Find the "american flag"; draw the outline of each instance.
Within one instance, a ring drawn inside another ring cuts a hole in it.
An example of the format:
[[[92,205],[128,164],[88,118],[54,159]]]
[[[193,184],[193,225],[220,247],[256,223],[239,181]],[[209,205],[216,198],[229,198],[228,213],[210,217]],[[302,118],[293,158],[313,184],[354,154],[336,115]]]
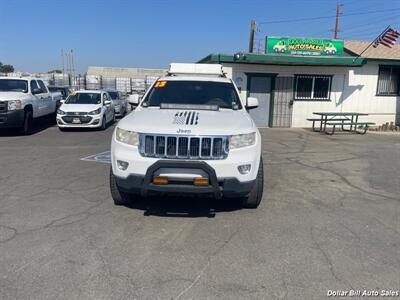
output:
[[[389,28],[383,32],[375,41],[373,45],[374,48],[378,47],[379,44],[381,44],[387,47],[392,48],[392,46],[396,44],[396,39],[400,37],[400,32],[397,31],[391,28]]]

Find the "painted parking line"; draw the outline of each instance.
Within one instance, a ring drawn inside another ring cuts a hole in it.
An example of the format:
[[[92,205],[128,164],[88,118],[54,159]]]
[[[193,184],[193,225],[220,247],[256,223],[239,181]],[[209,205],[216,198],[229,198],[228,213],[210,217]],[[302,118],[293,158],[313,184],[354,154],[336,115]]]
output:
[[[106,151],[104,152],[92,155],[82,158],[80,159],[86,161],[91,161],[105,163],[111,163],[111,151]]]

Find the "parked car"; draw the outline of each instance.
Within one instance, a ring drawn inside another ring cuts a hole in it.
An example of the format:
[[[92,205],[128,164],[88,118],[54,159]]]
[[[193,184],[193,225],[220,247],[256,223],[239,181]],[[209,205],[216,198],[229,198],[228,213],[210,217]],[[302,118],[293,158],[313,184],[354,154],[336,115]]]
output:
[[[121,93],[121,92],[113,90],[107,90],[107,91],[111,97],[112,101],[113,102],[116,116],[121,116],[121,117],[125,116],[125,115],[127,111],[127,103],[125,99],[123,97]]]
[[[48,88],[50,91],[51,92],[60,92],[62,96],[62,99],[65,100],[72,91],[72,89],[70,87],[66,86],[48,86]]]
[[[227,197],[236,197],[241,199],[244,207],[257,208],[262,198],[263,188],[263,164],[261,154],[261,136],[254,122],[247,111],[258,106],[258,99],[250,97],[242,103],[237,87],[231,79],[226,78],[221,65],[195,64],[172,64],[168,76],[158,79],[144,96],[135,111],[119,121],[112,137],[111,150],[110,191],[115,204],[119,205],[127,203],[136,195],[144,196],[154,193],[182,193],[210,195],[216,198]],[[131,103],[137,99],[131,97]]]
[[[45,83],[39,78],[2,77],[0,77],[0,128],[19,128],[23,134],[28,134],[32,132],[34,119],[56,113],[57,106],[57,102],[61,100],[61,93],[50,93]]]
[[[106,129],[108,123],[115,122],[115,117],[114,106],[110,96],[106,91],[98,90],[84,90],[70,93],[66,100],[61,102],[63,103],[57,111],[57,122],[59,129],[79,127],[88,128],[97,128]]]
[[[138,93],[134,93],[127,96],[128,107],[130,111],[131,111],[135,110],[143,95],[137,94]]]

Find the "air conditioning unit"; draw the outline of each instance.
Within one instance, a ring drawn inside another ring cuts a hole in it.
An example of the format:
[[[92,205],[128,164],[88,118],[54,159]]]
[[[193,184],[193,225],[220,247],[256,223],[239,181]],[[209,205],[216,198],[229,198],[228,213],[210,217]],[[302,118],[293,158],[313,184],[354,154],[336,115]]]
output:
[[[170,63],[169,75],[177,76],[182,75],[199,75],[210,76],[225,77],[225,75],[223,71],[223,66],[219,64],[205,64],[185,63]]]

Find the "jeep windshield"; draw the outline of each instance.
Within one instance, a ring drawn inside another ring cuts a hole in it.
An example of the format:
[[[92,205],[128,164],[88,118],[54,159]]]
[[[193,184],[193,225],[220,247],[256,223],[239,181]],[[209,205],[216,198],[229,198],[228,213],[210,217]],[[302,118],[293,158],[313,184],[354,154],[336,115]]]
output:
[[[0,79],[0,92],[20,92],[27,93],[28,91],[28,84],[26,80],[10,79]]]
[[[172,80],[170,81],[158,81],[153,87],[149,94],[144,101],[144,106],[160,106],[163,104],[171,107],[174,105],[180,106],[185,105],[190,105],[215,107],[230,109],[241,109],[242,107],[239,97],[232,83],[225,82],[197,81]]]
[[[71,94],[67,99],[65,102],[67,104],[100,104],[101,102],[101,94],[99,93],[77,93],[75,94]]]

